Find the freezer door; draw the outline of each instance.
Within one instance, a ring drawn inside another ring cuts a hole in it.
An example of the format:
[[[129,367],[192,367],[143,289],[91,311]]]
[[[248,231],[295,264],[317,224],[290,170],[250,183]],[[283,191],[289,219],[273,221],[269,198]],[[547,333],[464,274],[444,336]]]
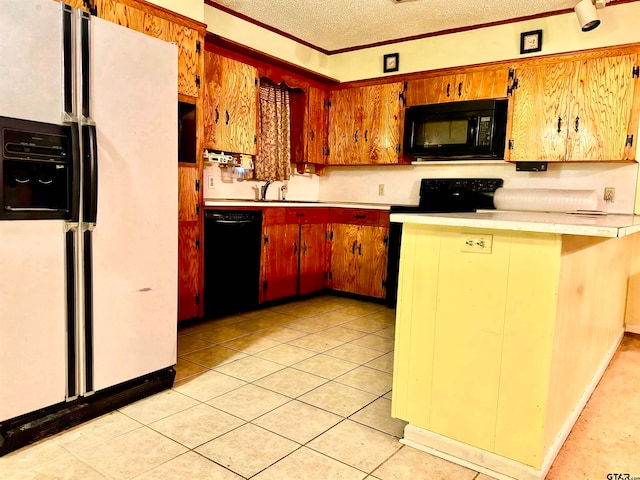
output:
[[[18,118],[56,124],[63,121],[64,102],[63,98],[64,84],[71,80],[71,64],[66,71],[70,75],[65,76],[63,49],[64,41],[62,15],[63,4],[47,0],[3,0],[0,18],[0,97],[0,116]],[[70,21],[70,12],[65,21]]]
[[[64,225],[62,221],[2,221],[0,228],[0,422],[65,400],[67,381],[67,361],[66,294]]]
[[[90,237],[91,263],[86,270],[93,288],[85,302],[91,301],[92,323],[85,322],[92,336],[88,349],[88,390],[99,390],[174,365],[176,361],[177,311],[177,96],[177,46],[96,18],[91,17],[90,79],[91,117],[97,128],[97,223],[85,233],[85,241]]]

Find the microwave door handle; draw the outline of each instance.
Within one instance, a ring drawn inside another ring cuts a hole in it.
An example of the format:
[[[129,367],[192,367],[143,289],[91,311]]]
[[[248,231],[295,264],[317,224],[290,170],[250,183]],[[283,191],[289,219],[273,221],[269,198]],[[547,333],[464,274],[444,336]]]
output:
[[[469,118],[468,145],[473,146],[477,145],[477,139],[478,125],[479,117],[476,115],[474,115]]]

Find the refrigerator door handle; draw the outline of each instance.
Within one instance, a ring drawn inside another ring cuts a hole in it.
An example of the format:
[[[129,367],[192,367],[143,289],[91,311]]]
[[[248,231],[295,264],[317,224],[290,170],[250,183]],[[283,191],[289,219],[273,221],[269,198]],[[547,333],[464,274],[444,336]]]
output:
[[[74,48],[73,42],[74,37],[73,32],[73,10],[70,5],[61,3],[62,15],[62,29],[63,35],[62,42],[63,64],[63,122],[73,123],[77,121],[74,90],[75,90]]]
[[[66,223],[65,228],[65,257],[66,279],[67,315],[67,386],[66,397],[67,401],[74,400],[79,394],[79,380],[78,373],[77,356],[80,346],[79,347],[77,304],[77,274],[76,269],[77,247],[77,237],[78,223]]]
[[[83,194],[83,222],[95,225],[97,223],[98,191],[98,162],[97,139],[97,134],[95,125],[82,125],[83,139]]]
[[[94,352],[93,329],[94,322],[93,305],[93,250],[92,227],[87,225],[83,229],[83,256],[84,304],[84,317],[83,332],[84,354],[83,377],[84,375],[83,395],[87,396],[94,393]]]
[[[90,120],[91,115],[90,108],[90,78],[91,62],[90,55],[91,15],[87,12],[83,11],[79,11],[80,19],[80,38],[81,74],[81,83],[80,87],[81,101],[81,114],[83,118],[83,123],[92,123]]]

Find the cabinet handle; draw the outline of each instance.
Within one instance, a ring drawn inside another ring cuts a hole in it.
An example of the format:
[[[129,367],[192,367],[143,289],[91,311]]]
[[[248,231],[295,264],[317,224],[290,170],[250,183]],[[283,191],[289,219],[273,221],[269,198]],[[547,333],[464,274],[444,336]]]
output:
[[[462,82],[460,82],[458,86],[458,96],[461,97],[462,93]]]
[[[303,247],[303,254],[305,254],[306,256],[307,250],[307,246],[306,242],[304,242]]]
[[[353,252],[351,253],[355,255],[356,244],[357,242],[354,241],[352,247],[351,251]]]
[[[230,120],[230,116],[227,109],[226,111],[225,109],[226,120],[226,124],[228,125]]]
[[[305,215],[304,213],[298,212],[296,214],[297,217],[304,217]]]
[[[215,109],[216,118],[215,116],[215,123],[217,124],[219,121],[219,111],[217,107]]]
[[[298,246],[296,242],[294,242],[294,252],[293,252],[295,256],[298,252]]]
[[[358,130],[356,130],[354,134],[354,141],[357,142],[358,142]]]
[[[365,219],[367,218],[366,215],[364,215],[356,214],[355,217],[357,219]]]
[[[446,96],[449,97],[450,97],[450,89],[451,85],[449,82],[447,86]]]
[[[561,133],[562,118],[560,117],[558,117],[558,120],[557,133]]]
[[[365,132],[364,136],[365,142],[368,142],[368,130],[365,130]]]
[[[315,134],[313,128],[311,131],[311,141],[313,142],[315,139]]]
[[[362,244],[359,244],[358,249],[358,253],[361,257],[362,255]]]
[[[575,120],[575,132],[578,132],[579,130],[579,124],[580,118],[578,115]]]

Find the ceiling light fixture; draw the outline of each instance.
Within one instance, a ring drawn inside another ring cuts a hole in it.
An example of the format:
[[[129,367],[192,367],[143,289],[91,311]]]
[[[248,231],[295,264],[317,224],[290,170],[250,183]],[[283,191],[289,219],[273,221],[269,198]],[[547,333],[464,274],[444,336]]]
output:
[[[582,31],[585,32],[590,31],[596,28],[601,23],[599,18],[595,7],[591,0],[582,0],[575,6],[574,10],[578,18]]]

